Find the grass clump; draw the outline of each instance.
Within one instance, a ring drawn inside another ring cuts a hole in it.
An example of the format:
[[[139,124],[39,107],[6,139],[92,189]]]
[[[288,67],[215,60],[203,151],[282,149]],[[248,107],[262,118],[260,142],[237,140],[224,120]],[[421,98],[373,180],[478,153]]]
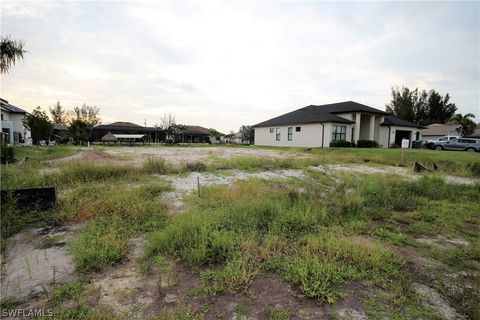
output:
[[[171,171],[171,169],[166,162],[164,158],[160,157],[148,157],[142,166],[142,172],[146,173],[155,174],[165,174]]]
[[[160,193],[167,188],[157,185],[153,185],[131,189],[127,189],[105,185],[79,187],[62,204],[62,209],[66,214],[70,214],[70,218],[79,221],[90,221],[78,238],[71,243],[77,270],[81,272],[88,272],[101,269],[114,264],[125,258],[128,252],[128,238],[140,232],[146,232],[162,228],[165,220],[165,207]]]

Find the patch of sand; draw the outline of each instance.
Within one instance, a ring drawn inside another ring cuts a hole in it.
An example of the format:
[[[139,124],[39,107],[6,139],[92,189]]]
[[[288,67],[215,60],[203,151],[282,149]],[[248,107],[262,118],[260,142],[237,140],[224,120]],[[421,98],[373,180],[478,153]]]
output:
[[[9,238],[7,243],[6,254],[2,262],[1,293],[1,299],[21,299],[37,295],[52,287],[53,285],[67,282],[74,270],[71,254],[68,248],[66,247],[65,242],[82,225],[77,224],[48,229],[47,228],[33,229],[21,232]],[[41,248],[42,240],[52,236],[64,236],[65,238],[59,243],[51,247],[43,249]]]

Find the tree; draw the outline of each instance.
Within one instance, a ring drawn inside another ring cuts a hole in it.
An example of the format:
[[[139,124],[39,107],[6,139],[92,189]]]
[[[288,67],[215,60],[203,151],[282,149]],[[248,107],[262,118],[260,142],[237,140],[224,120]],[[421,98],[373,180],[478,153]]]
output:
[[[100,109],[96,106],[90,106],[84,103],[81,107],[74,107],[73,111],[69,111],[69,115],[73,118],[72,121],[76,120],[80,120],[85,123],[91,126],[92,127],[100,123],[102,121],[101,120],[98,115],[100,111]]]
[[[398,88],[392,88],[392,99],[390,103],[386,105],[386,110],[400,118],[406,120],[422,125],[426,125],[434,123],[445,123],[453,116],[457,108],[454,103],[449,102],[450,97],[448,93],[444,97],[434,90],[430,90],[428,93],[424,90],[421,91],[417,88],[413,91],[406,87]]]
[[[457,109],[455,104],[449,102],[450,98],[448,92],[443,98],[439,93],[434,90],[429,91],[428,104],[428,116],[427,120],[424,124],[426,125],[434,123],[445,123],[451,119],[454,115]]]
[[[181,137],[181,141],[183,142],[183,133],[186,131],[187,127],[186,125],[180,124],[174,124],[173,127],[174,132],[175,130],[175,134],[176,134],[180,133]]]
[[[67,114],[65,110],[61,105],[59,101],[56,101],[58,102],[52,106],[54,107],[49,108],[50,113],[55,124],[66,125],[68,121],[67,118]]]
[[[461,113],[457,113],[450,120],[462,126],[462,134],[467,136],[473,133],[475,129],[476,125],[476,124],[472,119],[476,116],[470,113],[463,115]]]
[[[402,87],[401,89],[397,88],[392,88],[392,99],[390,103],[386,105],[387,112],[392,113],[398,117],[405,120],[418,123],[419,119],[419,115],[426,113],[425,111],[426,107],[426,91],[419,92],[418,88],[412,91],[406,87]]]
[[[165,133],[167,143],[174,143],[175,141],[176,134],[177,134],[179,130],[183,131],[187,128],[184,126],[179,128],[180,125],[176,125],[175,117],[170,114],[164,114],[164,115],[160,120],[161,123],[160,126]]]
[[[220,141],[220,137],[223,135],[215,129],[214,128],[210,128],[209,131],[210,136],[214,138],[216,142],[217,144],[218,142],[216,141]]]
[[[25,42],[21,40],[11,40],[8,35],[7,37],[2,37],[0,41],[0,73],[5,74],[9,72],[10,67],[14,65],[19,60],[24,58],[24,54],[28,52],[23,49]]]
[[[30,113],[31,114],[27,114],[23,122],[25,127],[26,127],[30,130],[32,139],[34,144],[38,145],[40,142],[40,140],[45,140],[48,145],[48,140],[51,136],[53,131],[53,123],[49,119],[45,111],[43,111],[39,106]]]
[[[239,130],[241,132],[242,136],[242,141],[247,141],[250,143],[248,144],[253,144],[254,140],[254,132],[253,128],[249,125],[242,125]]]
[[[68,128],[69,135],[73,138],[76,143],[82,144],[87,141],[90,140],[91,136],[92,125],[88,123],[81,119],[75,119],[70,122],[70,124]]]

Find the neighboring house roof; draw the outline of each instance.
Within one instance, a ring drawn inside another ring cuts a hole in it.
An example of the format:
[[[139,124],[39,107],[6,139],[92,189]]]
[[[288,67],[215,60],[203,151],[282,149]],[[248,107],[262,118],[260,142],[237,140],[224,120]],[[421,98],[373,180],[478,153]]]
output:
[[[461,128],[461,126],[457,124],[443,124],[435,123],[427,126],[426,125],[426,129],[422,132],[423,136],[442,136],[447,135],[452,132],[456,130]],[[460,133],[460,130],[458,130],[458,133]]]
[[[344,123],[354,123],[354,122],[336,115],[337,114],[357,112],[370,113],[381,115],[389,115],[388,113],[353,101],[344,102],[322,105],[310,105],[272,119],[260,123],[253,126],[254,127],[264,127],[280,125],[287,125],[311,123],[331,122]]]
[[[3,110],[10,113],[16,113],[25,114],[28,113],[24,110],[20,108],[14,106],[8,103],[8,101],[2,98],[0,98],[0,105]]]
[[[414,123],[397,117],[392,115],[388,115],[384,117],[384,122],[380,125],[385,126],[396,126],[409,127],[422,128],[426,128],[424,127]]]
[[[480,138],[480,128],[477,128],[473,133],[467,136],[469,138]]]
[[[130,131],[149,132],[161,130],[153,127],[145,127],[129,122],[114,122],[114,123],[103,125],[98,125],[93,128],[93,130],[99,130],[118,131]]]
[[[110,124],[107,125],[110,126],[120,126],[137,127],[142,127],[142,126],[129,122],[122,122],[118,121],[120,122],[114,122]]]
[[[53,130],[54,128],[54,130],[63,131],[69,131],[67,130],[69,129],[64,126],[60,124],[56,124],[55,122]]]
[[[210,135],[210,130],[206,128],[200,126],[186,125],[186,129],[182,131],[183,134],[198,135]]]

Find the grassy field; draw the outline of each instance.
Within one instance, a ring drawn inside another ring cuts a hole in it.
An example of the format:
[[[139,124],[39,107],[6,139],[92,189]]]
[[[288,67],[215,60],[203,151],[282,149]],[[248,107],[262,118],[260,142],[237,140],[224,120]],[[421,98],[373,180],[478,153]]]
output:
[[[139,166],[114,161],[99,164],[78,160],[52,165],[45,162],[31,162],[22,167],[2,167],[2,189],[54,185],[59,189],[59,205],[52,211],[19,212],[11,201],[2,208],[2,252],[9,236],[33,225],[48,226],[69,223],[86,223],[80,233],[69,243],[76,269],[75,279],[46,293],[39,303],[53,308],[60,319],[111,319],[115,313],[92,297],[91,281],[107,270],[121,266],[130,259],[129,239],[141,236],[148,238],[145,250],[138,264],[144,276],[160,280],[169,264],[182,265],[173,277],[182,279],[186,273],[200,280],[184,290],[174,305],[166,305],[149,317],[153,319],[210,319],[231,316],[230,311],[219,308],[215,302],[230,297],[248,297],[249,304],[237,308],[236,315],[253,315],[268,319],[292,319],[303,315],[292,305],[258,307],[250,296],[256,280],[270,274],[291,289],[286,294],[306,308],[311,300],[332,317],[342,318],[334,309],[324,309],[356,298],[368,318],[376,319],[442,319],[446,316],[415,289],[419,284],[435,290],[455,311],[457,316],[472,319],[480,319],[480,184],[452,185],[442,180],[442,174],[480,177],[480,154],[406,149],[402,165],[411,166],[415,160],[429,166],[436,162],[441,172],[412,181],[393,175],[326,173],[310,167],[331,163],[349,163],[397,166],[401,164],[401,151],[394,149],[281,149],[293,156],[274,159],[255,157],[214,158],[209,164],[197,161],[175,166],[164,159],[151,157]],[[168,199],[165,195],[173,189],[159,174],[167,174],[173,177],[195,171],[219,174],[229,169],[252,171],[294,169],[302,171],[305,177],[282,180],[250,179],[236,182],[233,186],[203,186],[201,196],[192,193],[184,196],[185,209],[176,215],[168,212]],[[78,150],[71,147],[56,147],[47,149],[19,148],[16,155],[41,160],[57,158],[72,154]],[[58,238],[44,240],[44,246],[51,246]],[[163,299],[160,285],[155,299]]]

